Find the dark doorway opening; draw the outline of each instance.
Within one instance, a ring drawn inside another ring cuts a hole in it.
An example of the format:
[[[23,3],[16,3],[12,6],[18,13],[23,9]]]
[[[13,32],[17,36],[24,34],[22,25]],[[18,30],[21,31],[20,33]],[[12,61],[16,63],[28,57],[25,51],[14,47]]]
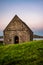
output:
[[[14,42],[15,44],[19,43],[19,37],[17,36],[14,37]]]

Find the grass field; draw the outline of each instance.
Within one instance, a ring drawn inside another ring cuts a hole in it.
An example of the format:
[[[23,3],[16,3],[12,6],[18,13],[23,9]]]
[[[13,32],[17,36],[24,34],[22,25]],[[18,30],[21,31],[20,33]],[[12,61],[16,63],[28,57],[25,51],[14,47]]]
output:
[[[7,46],[0,45],[0,65],[43,65],[43,41],[42,40],[40,41],[36,41],[28,42],[20,44],[15,44],[5,45]]]

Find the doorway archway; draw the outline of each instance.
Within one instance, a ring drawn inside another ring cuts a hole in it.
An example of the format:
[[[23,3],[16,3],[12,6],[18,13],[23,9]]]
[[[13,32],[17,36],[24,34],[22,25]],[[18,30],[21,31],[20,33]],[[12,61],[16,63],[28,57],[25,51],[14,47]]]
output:
[[[15,44],[19,43],[19,37],[17,36],[14,37],[14,42]]]

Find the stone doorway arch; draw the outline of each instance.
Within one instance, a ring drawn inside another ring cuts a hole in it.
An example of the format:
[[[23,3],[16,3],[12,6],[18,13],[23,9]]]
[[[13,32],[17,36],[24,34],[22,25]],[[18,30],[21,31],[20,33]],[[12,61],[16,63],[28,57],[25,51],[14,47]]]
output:
[[[14,42],[15,44],[19,43],[19,37],[17,36],[14,37]]]

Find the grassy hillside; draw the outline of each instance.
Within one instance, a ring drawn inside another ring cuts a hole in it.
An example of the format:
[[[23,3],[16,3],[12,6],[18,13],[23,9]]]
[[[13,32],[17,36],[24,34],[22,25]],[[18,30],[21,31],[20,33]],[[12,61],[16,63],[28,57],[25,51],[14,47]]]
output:
[[[0,65],[43,65],[43,41],[42,40],[40,41],[36,41],[28,42],[21,44],[13,44],[4,46],[0,46]]]

